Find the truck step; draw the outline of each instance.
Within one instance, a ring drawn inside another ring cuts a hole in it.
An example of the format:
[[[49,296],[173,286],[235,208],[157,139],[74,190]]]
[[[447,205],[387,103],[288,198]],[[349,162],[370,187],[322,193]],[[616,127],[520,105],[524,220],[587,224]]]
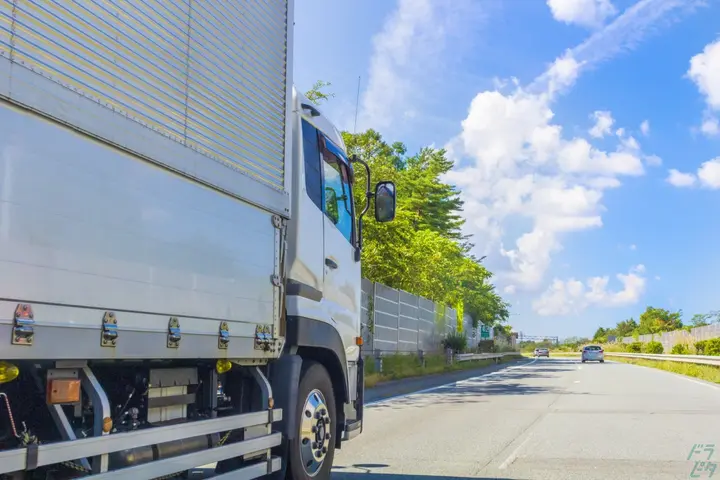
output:
[[[343,440],[350,440],[360,434],[362,429],[362,420],[348,420],[345,424],[345,430]]]

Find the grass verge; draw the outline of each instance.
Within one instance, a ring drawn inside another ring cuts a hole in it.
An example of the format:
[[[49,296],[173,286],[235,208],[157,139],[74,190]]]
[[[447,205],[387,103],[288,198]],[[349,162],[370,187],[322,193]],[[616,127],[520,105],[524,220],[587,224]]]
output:
[[[391,355],[383,357],[383,372],[376,372],[374,359],[370,358],[366,359],[365,370],[365,385],[367,389],[379,384],[389,381],[422,376],[480,368],[494,364],[494,359],[457,362],[452,365],[446,365],[445,355],[426,355],[424,367],[420,362],[418,357],[413,355]],[[500,363],[506,363],[517,360],[520,356],[509,356],[498,359]]]
[[[659,369],[674,373],[696,378],[713,383],[720,384],[720,367],[709,365],[693,364],[689,363],[666,361],[643,359],[609,356],[608,360]]]

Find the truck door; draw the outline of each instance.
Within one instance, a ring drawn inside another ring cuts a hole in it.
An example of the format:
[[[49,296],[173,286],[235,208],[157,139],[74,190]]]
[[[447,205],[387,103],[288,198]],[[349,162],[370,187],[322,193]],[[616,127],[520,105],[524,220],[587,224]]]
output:
[[[355,261],[354,254],[357,235],[352,191],[351,168],[343,152],[326,137],[321,134],[320,143],[323,173],[324,235],[324,272],[323,301],[333,323],[339,331],[343,341],[348,359],[355,359],[358,351],[354,340],[360,333],[361,270],[360,263]]]

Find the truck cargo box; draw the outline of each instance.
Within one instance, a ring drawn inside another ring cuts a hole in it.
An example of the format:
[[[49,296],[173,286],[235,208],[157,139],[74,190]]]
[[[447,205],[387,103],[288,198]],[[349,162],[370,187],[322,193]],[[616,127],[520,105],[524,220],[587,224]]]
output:
[[[279,335],[282,222],[289,215],[289,106],[291,91],[287,20],[292,5],[286,1],[223,2],[103,1],[74,2],[41,0],[0,3],[0,197],[0,340],[0,358],[94,359],[99,358],[261,358],[279,355],[257,340]],[[24,321],[32,331],[29,343],[13,334]],[[24,303],[32,309],[32,319],[18,310]]]

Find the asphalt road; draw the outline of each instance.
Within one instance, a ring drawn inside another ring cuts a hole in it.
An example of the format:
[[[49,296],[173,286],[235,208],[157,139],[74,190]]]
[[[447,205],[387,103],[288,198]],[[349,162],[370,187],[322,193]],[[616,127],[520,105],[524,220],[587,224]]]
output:
[[[336,453],[333,480],[438,480],[480,478],[503,479],[659,480],[664,479],[709,478],[710,471],[693,471],[696,461],[707,461],[710,450],[715,450],[709,460],[718,464],[713,478],[720,478],[720,387],[654,369],[613,362],[581,364],[577,359],[541,358],[428,391],[378,402],[366,406],[364,432]],[[694,445],[701,445],[698,453],[691,455]]]

